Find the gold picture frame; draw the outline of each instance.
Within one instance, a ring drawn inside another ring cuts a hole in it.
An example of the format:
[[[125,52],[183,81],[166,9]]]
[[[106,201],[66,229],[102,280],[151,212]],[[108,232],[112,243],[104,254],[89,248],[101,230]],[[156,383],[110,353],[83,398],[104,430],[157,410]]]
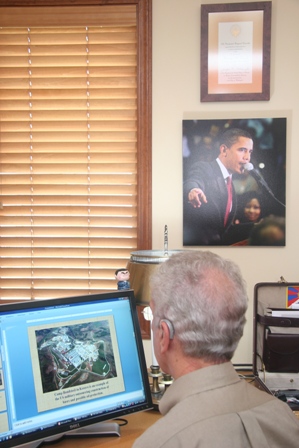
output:
[[[270,99],[270,61],[271,39],[271,23],[272,1],[264,2],[233,3],[201,5],[201,102],[238,101],[266,101]]]

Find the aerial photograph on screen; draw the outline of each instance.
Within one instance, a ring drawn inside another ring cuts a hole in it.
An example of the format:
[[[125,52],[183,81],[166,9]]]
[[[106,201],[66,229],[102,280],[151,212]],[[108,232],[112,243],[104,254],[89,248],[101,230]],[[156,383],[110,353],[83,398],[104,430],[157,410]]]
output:
[[[123,392],[125,388],[123,374],[120,359],[119,348],[113,316],[109,315],[103,317],[77,319],[56,323],[28,327],[28,333],[34,383],[36,394],[36,399],[39,412],[92,400],[112,394]]]
[[[43,393],[101,380],[105,378],[111,378],[117,376],[113,350],[111,340],[109,324],[107,320],[102,320],[99,322],[92,322],[55,328],[49,328],[35,331],[39,357],[40,369],[42,381]]]

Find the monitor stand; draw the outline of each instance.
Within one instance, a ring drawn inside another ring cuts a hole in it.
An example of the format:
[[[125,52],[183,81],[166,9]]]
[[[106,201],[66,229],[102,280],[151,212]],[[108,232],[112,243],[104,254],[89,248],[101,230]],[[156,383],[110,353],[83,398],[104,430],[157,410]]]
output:
[[[120,431],[120,427],[118,423],[112,422],[105,422],[101,423],[97,423],[89,425],[51,437],[23,445],[20,447],[29,448],[37,448],[43,445],[44,442],[48,444],[52,442],[55,443],[60,439],[67,438],[94,437],[104,437],[115,436],[119,437],[121,435]]]
[[[67,437],[93,437],[120,436],[120,427],[118,423],[114,422],[104,422],[100,423],[97,423],[90,425],[85,426],[68,432],[64,435]]]

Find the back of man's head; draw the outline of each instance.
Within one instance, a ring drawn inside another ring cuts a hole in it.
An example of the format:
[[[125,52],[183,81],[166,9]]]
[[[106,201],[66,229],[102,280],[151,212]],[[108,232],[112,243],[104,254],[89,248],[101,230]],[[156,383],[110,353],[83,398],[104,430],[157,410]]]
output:
[[[231,359],[242,335],[246,320],[245,315],[248,304],[246,287],[239,268],[236,264],[209,251],[183,251],[173,255],[158,268],[154,272],[151,279],[151,287],[152,299],[154,303],[155,317],[159,319],[167,319],[172,322],[175,334],[179,341],[185,355],[202,359],[208,362],[215,363],[225,362]]]

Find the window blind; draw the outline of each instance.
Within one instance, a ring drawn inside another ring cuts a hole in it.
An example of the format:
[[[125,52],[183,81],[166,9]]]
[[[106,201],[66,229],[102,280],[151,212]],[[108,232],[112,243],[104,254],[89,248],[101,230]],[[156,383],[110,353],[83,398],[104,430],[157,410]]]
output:
[[[1,236],[1,299],[30,299],[78,295],[116,288],[114,272],[118,267],[125,267],[131,251],[138,248],[138,218],[140,173],[138,173],[138,44],[136,6],[109,7],[61,8],[57,25],[57,9],[18,8],[18,13],[5,8],[1,15],[0,46],[0,135],[1,205],[0,214]]]

